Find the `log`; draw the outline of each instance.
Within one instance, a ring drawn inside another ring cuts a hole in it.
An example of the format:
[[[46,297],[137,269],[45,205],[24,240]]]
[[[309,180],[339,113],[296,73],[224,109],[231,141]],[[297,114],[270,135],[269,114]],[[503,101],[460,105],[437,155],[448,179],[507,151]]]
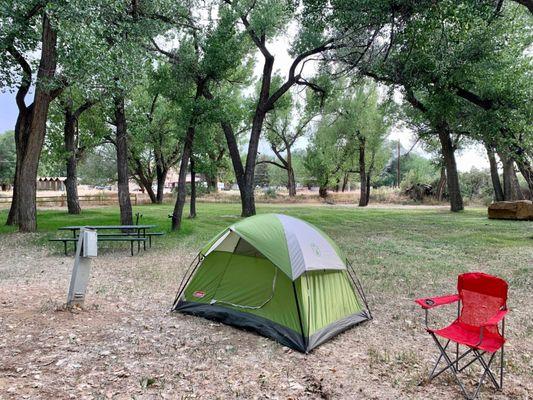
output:
[[[498,219],[521,220],[533,220],[533,202],[528,200],[521,200],[519,201],[505,201],[492,203],[488,208],[488,219]]]

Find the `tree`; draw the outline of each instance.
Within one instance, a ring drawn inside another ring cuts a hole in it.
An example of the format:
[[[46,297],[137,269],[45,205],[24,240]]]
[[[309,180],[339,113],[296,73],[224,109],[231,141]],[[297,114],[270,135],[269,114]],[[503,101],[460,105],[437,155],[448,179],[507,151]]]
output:
[[[90,185],[101,186],[109,185],[117,181],[116,158],[116,150],[113,144],[109,143],[104,143],[95,147],[83,157],[80,161],[78,170],[81,183]]]
[[[286,171],[287,175],[287,186],[290,198],[296,196],[296,181],[293,160],[293,147],[300,138],[304,136],[315,115],[311,110],[305,110],[297,104],[293,104],[293,100],[289,93],[280,101],[273,111],[268,114],[265,121],[266,133],[266,137],[272,150],[277,158],[277,162],[270,160],[261,160],[257,163],[269,163]]]
[[[324,115],[319,128],[329,140],[319,141],[323,146],[331,146],[331,141],[335,140],[335,148],[341,149],[332,154],[335,161],[329,161],[330,168],[324,168],[328,175],[339,173],[336,185],[341,181],[346,182],[349,173],[358,172],[360,179],[360,189],[359,206],[367,206],[369,201],[371,184],[375,171],[381,171],[387,161],[390,152],[385,145],[385,141],[390,124],[387,118],[387,103],[380,103],[376,85],[371,82],[352,82],[343,79],[336,82],[324,108]],[[327,152],[332,150],[323,149]]]
[[[34,2],[28,1],[23,4],[6,4],[1,8],[0,21],[2,32],[0,39],[0,70],[2,86],[17,85],[16,101],[19,112],[15,128],[15,139],[17,154],[12,203],[7,221],[8,225],[18,224],[21,232],[31,232],[36,230],[36,181],[39,159],[46,132],[46,121],[50,104],[60,93],[64,86],[57,80],[56,69],[58,56],[56,22],[51,20],[61,12],[53,14],[46,2]],[[27,52],[40,48],[40,52],[38,68],[34,82],[35,67],[29,59]],[[33,83],[35,87],[33,101],[28,105],[25,100]],[[14,69],[20,72],[15,77]]]
[[[370,76],[386,84],[400,86],[406,95],[413,93],[408,100],[415,108],[419,104],[425,105],[430,113],[426,115],[442,145],[448,171],[448,186],[453,186],[451,201],[453,211],[462,209],[452,154],[451,135],[460,133],[474,137],[483,132],[475,126],[472,109],[476,107],[487,112],[476,114],[492,124],[489,142],[496,142],[513,153],[526,181],[531,174],[530,141],[523,133],[531,130],[527,121],[531,114],[527,93],[530,89],[531,80],[528,76],[528,48],[530,41],[526,27],[528,23],[521,8],[508,6],[495,12],[494,4],[465,0],[434,3],[430,1],[412,2],[396,2],[392,8],[385,2],[353,2],[349,8],[342,2],[324,12],[325,19],[339,31],[347,33],[343,40],[347,47],[336,54],[336,58],[350,70],[357,67],[360,74]],[[363,18],[372,21],[379,29],[378,39],[372,43],[366,57],[362,60],[351,52],[351,42],[358,39],[351,32],[351,27]],[[431,103],[440,104],[433,114]]]
[[[64,116],[63,139],[64,143],[64,149],[66,160],[66,178],[65,183],[67,198],[67,206],[69,214],[78,214],[82,211],[79,202],[77,186],[78,187],[77,164],[86,148],[80,144],[79,123],[80,116],[86,111],[96,104],[96,100],[90,99],[85,99],[78,105],[74,105],[74,96],[71,94],[63,97],[60,101],[61,106]]]
[[[162,203],[164,195],[164,186],[169,169],[175,166],[180,156],[180,131],[182,127],[180,109],[176,107],[163,95],[164,91],[161,86],[165,83],[160,79],[169,76],[155,71],[149,71],[142,84],[135,88],[131,96],[132,100],[128,106],[130,116],[130,167],[132,175],[137,182],[148,194],[152,203]],[[154,178],[156,182],[156,192],[154,193],[153,186]]]
[[[268,42],[282,32],[295,13],[294,2],[285,0],[271,0],[259,2],[251,1],[240,1],[224,0],[230,10],[238,16],[246,32],[253,44],[260,53],[263,60],[263,67],[260,79],[260,90],[255,104],[250,131],[245,163],[243,164],[232,127],[228,123],[224,128],[229,150],[241,196],[242,216],[250,216],[255,214],[254,184],[254,177],[260,138],[267,113],[273,110],[276,104],[289,89],[296,85],[304,85],[316,90],[321,90],[317,85],[303,77],[302,73],[306,63],[311,57],[327,52],[335,47],[334,38],[323,36],[324,27],[320,24],[301,27],[299,37],[295,42],[292,51],[294,56],[286,80],[278,86],[273,85],[274,62],[275,58],[269,49]]]
[[[7,186],[12,184],[15,171],[16,159],[16,151],[15,140],[13,131],[6,131],[0,135],[0,185],[2,190],[6,190]]]
[[[219,7],[218,12],[218,18],[208,18],[208,26],[199,27],[195,25],[192,9],[188,10],[189,20],[188,26],[181,30],[182,35],[179,48],[168,51],[161,48],[153,41],[154,50],[164,55],[172,65],[175,82],[180,91],[174,90],[174,95],[183,111],[187,121],[182,144],[177,193],[177,197],[172,217],[172,230],[180,229],[186,197],[186,177],[193,148],[196,133],[199,123],[211,120],[219,121],[223,127],[231,129],[230,124],[231,118],[219,110],[227,110],[227,106],[222,105],[220,93],[229,92],[224,84],[230,81],[238,88],[239,81],[243,79],[240,73],[249,68],[243,67],[243,61],[249,45],[243,39],[244,34],[237,32],[235,15],[225,7]]]

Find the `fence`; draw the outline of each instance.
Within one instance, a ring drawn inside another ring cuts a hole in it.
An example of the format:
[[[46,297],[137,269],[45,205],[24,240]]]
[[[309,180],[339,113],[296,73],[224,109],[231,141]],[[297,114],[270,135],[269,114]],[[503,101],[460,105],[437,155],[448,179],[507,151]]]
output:
[[[98,205],[114,205],[118,204],[118,194],[116,193],[108,194],[101,193],[93,195],[79,195],[79,201],[81,206]],[[38,207],[65,207],[67,204],[67,199],[66,195],[61,195],[57,196],[37,196],[36,201]],[[149,201],[149,197],[135,193],[130,193],[130,200],[133,205],[143,204]],[[9,206],[11,203],[11,197],[0,197],[0,206]]]

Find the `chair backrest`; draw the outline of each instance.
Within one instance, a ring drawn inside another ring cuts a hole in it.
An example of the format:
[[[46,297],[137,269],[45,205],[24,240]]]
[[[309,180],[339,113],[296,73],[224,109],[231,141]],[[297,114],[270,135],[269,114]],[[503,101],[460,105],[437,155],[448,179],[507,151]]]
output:
[[[497,313],[501,309],[506,307],[508,290],[508,286],[507,282],[500,278],[480,272],[460,274],[458,280],[458,292],[462,305],[459,321],[465,324],[478,327]],[[488,332],[498,333],[497,328],[487,328]]]

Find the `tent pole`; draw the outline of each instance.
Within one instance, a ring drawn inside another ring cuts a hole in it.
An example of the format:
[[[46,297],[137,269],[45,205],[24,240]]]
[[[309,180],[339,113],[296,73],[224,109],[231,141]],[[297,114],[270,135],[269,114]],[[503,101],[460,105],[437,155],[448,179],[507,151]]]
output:
[[[362,299],[371,319],[373,319],[371,310],[370,309],[363,289],[360,281],[357,276],[357,275],[354,270],[353,267],[349,261],[347,261],[348,269],[348,274],[353,282],[353,283],[361,298]],[[351,273],[353,273],[353,277],[352,275]]]
[[[199,254],[193,260],[186,271],[180,283],[180,285],[172,307],[172,309],[174,309],[189,281],[193,275],[201,261],[201,253],[197,253]],[[192,268],[194,264],[194,268],[191,271],[191,266]],[[193,263],[195,263],[196,260],[196,264]]]
[[[307,355],[307,349],[308,341],[305,336],[302,321],[300,307],[297,292],[294,281],[292,281],[292,284],[295,298],[298,315],[299,321],[302,337],[304,344],[304,350]]]

